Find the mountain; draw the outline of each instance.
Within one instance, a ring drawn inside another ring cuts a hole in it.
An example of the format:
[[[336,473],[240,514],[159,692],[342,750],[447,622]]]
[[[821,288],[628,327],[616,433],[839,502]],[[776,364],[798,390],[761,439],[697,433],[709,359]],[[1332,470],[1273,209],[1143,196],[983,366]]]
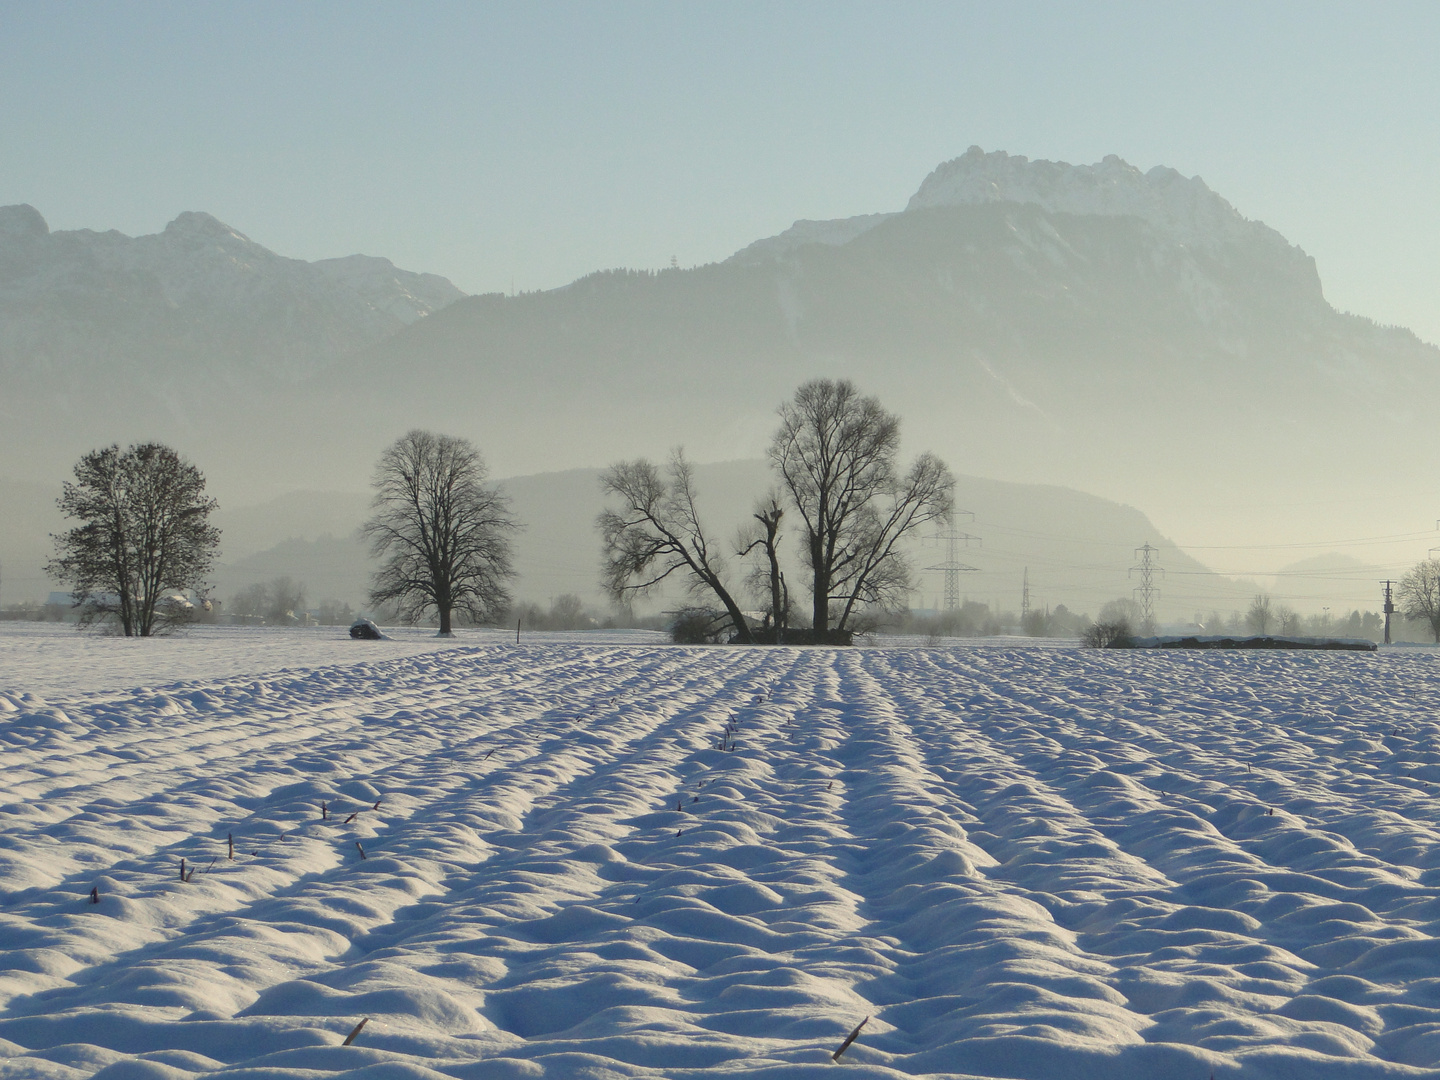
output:
[[[934,449],[965,473],[1058,484],[1161,510],[1168,530],[1201,539],[1215,536],[1216,506],[1243,492],[1251,506],[1233,531],[1258,539],[1277,530],[1332,527],[1336,496],[1390,494],[1395,501],[1359,532],[1412,531],[1415,500],[1431,498],[1429,405],[1440,393],[1440,352],[1408,332],[1335,311],[1325,300],[1315,261],[1265,224],[1248,220],[1200,181],[1162,168],[1143,173],[1113,157],[1089,167],[971,151],[928,176],[904,211],[833,222],[804,222],[721,263],[684,270],[599,272],[558,290],[514,297],[468,297],[311,381],[318,394],[364,427],[382,429],[397,411],[419,423],[468,433],[502,462],[554,467],[684,445],[701,461],[754,454],[769,438],[776,406],[806,377],[849,376],[903,417],[909,445]]]
[[[86,230],[52,232],[37,209],[24,205],[0,208],[0,417],[6,431],[4,473],[47,470],[98,442],[156,437],[194,445],[193,454],[242,452],[245,439],[289,438],[297,413],[280,418],[275,404],[286,399],[299,381],[435,312],[465,295],[445,278],[396,269],[387,259],[358,256],[309,263],[276,254],[206,213],[183,212],[159,234],[136,237]],[[215,440],[217,422],[225,440]],[[45,453],[59,445],[64,454]]]
[[[153,387],[206,375],[231,384],[250,374],[294,380],[389,335],[465,295],[442,277],[399,270],[386,259],[356,256],[310,263],[277,255],[206,213],[183,212],[159,234],[136,237],[86,230],[51,232],[37,209],[24,205],[0,208],[0,369],[7,381],[60,373],[73,387],[118,370]]]
[[[1270,227],[1246,218],[1202,181],[1162,167],[1143,172],[1114,157],[1090,166],[971,150],[929,174],[903,209],[830,222],[803,221],[720,262],[690,269],[602,271],[548,292],[458,298],[447,282],[360,258],[311,264],[280,257],[206,215],[184,214],[156,237],[51,232],[28,206],[0,213],[0,474],[57,485],[80,452],[107,440],[169,439],[206,471],[224,504],[256,503],[293,489],[362,489],[380,450],[410,426],[432,427],[474,439],[499,475],[560,471],[685,445],[694,460],[722,461],[759,455],[774,428],[774,408],[808,377],[851,377],[904,418],[906,447],[938,451],[958,473],[1076,489],[1147,509],[1168,533],[1200,544],[1335,535],[1337,515],[1365,499],[1366,513],[1338,535],[1408,533],[1432,519],[1440,488],[1431,475],[1430,404],[1440,398],[1440,351],[1406,331],[1333,310],[1313,260]]]

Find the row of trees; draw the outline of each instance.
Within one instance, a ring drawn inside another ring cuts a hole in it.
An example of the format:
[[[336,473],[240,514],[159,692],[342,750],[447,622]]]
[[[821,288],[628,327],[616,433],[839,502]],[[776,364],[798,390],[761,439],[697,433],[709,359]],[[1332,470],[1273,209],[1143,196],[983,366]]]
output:
[[[611,465],[600,482],[615,503],[599,516],[605,590],[623,605],[674,578],[702,604],[717,603],[725,633],[739,642],[797,640],[790,627],[792,606],[780,545],[793,531],[807,572],[810,609],[808,639],[821,642],[843,638],[878,614],[906,608],[913,580],[902,542],[926,524],[951,521],[954,481],[945,463],[927,452],[903,468],[899,459],[899,419],[847,381],[813,380],[779,408],[780,424],[766,451],[777,480],[730,544],[718,540],[701,523],[692,467],[678,448],[662,468],[643,458]],[[48,573],[69,585],[83,624],[112,617],[126,635],[148,636],[193,613],[185,592],[202,594],[220,540],[202,473],[168,447],[153,443],[100,449],[82,457],[58,504],[79,525],[58,536]],[[451,635],[456,618],[475,623],[492,621],[510,608],[509,580],[514,576],[511,539],[518,526],[505,495],[490,482],[480,453],[465,439],[414,430],[385,450],[375,469],[372,514],[362,529],[380,563],[369,598],[410,622],[435,614],[441,635]],[[1440,561],[1424,560],[1403,577],[1397,593],[1401,615],[1428,625],[1440,644]],[[303,604],[303,589],[286,579],[242,593],[236,606],[278,619]],[[1299,633],[1300,617],[1261,594],[1245,615],[1254,633]],[[748,587],[767,608],[757,627],[747,616],[727,575],[727,555],[749,560]],[[576,622],[579,612],[556,611],[555,622]],[[1030,634],[1058,630],[1037,621]],[[1058,607],[1046,620],[1070,615]],[[1119,613],[1102,610],[1097,622]]]
[[[787,640],[791,607],[780,555],[783,523],[793,515],[809,580],[811,641],[843,639],[868,614],[902,608],[912,588],[911,571],[901,543],[923,525],[952,519],[954,480],[945,464],[932,454],[922,454],[906,469],[899,462],[899,419],[848,381],[816,380],[803,384],[779,410],[780,424],[767,451],[778,485],[758,500],[750,522],[731,545],[717,540],[701,523],[692,467],[678,448],[662,469],[645,458],[614,464],[602,475],[602,488],[619,504],[602,512],[598,522],[603,545],[603,584],[613,598],[624,604],[672,579],[680,579],[694,598],[717,603],[733,641]],[[752,627],[726,576],[726,555],[755,559],[749,581],[767,598],[768,608],[759,628]]]
[[[114,445],[84,455],[58,501],[61,510],[80,524],[55,537],[55,556],[45,567],[51,576],[68,585],[82,625],[113,619],[125,636],[150,636],[190,616],[194,608],[185,593],[204,594],[221,535],[209,519],[218,503],[206,495],[203,474],[169,447],[149,442],[122,450]],[[481,622],[510,603],[505,583],[513,574],[509,536],[516,526],[504,495],[486,482],[485,466],[469,441],[412,430],[383,454],[375,472],[373,514],[362,528],[381,564],[370,595],[371,604],[391,604],[403,618],[419,618],[432,611],[438,614],[441,634],[450,634],[455,611]],[[303,604],[303,588],[286,578],[241,592],[236,607],[243,612],[280,621]]]
[[[1240,633],[1318,636],[1379,637],[1384,621],[1379,613],[1353,611],[1348,616],[1332,617],[1327,613],[1307,616],[1261,592],[1256,595],[1244,612],[1233,612],[1227,619],[1214,611],[1204,625],[1209,633]],[[1396,590],[1396,613],[1406,622],[1425,629],[1440,645],[1440,561],[1428,559],[1419,563],[1403,576]]]
[[[782,524],[793,514],[809,576],[813,640],[824,641],[853,629],[863,614],[902,607],[912,585],[901,542],[924,523],[951,519],[954,481],[943,461],[925,453],[903,470],[898,459],[900,420],[847,381],[818,380],[804,384],[779,410],[780,425],[768,449],[778,486],[758,501],[751,523],[734,546],[716,542],[700,522],[691,466],[677,449],[663,471],[645,459],[614,465],[603,474],[602,488],[620,504],[600,515],[605,587],[622,604],[678,575],[692,591],[717,601],[736,641],[754,641],[757,636],[730,587],[725,568],[728,547],[755,561],[753,578],[764,583],[769,602],[760,637],[783,640],[790,621],[789,589],[781,565]],[[58,538],[49,573],[70,585],[83,622],[114,616],[125,635],[149,636],[180,614],[166,611],[165,597],[202,589],[220,540],[200,471],[165,446],[147,443],[121,451],[116,445],[84,456],[60,499],[61,509],[81,523]],[[491,484],[480,453],[466,440],[415,429],[385,450],[375,470],[372,515],[361,528],[380,564],[369,599],[412,621],[434,613],[442,636],[452,633],[454,621],[485,622],[509,608],[513,567],[511,539],[517,525],[504,493]],[[304,600],[293,582],[282,581],[241,594],[239,606],[280,619]]]

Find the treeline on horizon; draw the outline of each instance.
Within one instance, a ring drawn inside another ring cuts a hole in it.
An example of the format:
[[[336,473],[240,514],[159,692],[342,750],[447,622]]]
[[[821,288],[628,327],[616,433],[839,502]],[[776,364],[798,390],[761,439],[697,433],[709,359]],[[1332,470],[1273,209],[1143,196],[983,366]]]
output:
[[[599,479],[608,503],[596,522],[601,552],[600,579],[613,610],[594,612],[572,593],[556,597],[546,609],[512,596],[514,515],[504,491],[488,482],[484,459],[468,440],[414,429],[385,450],[374,470],[372,516],[360,529],[380,563],[368,598],[369,614],[389,624],[434,625],[445,635],[456,625],[565,630],[643,626],[669,629],[676,642],[849,643],[854,635],[887,631],[939,638],[1017,633],[1034,637],[1081,637],[1100,624],[1152,635],[1161,629],[1125,597],[1104,604],[1094,619],[1060,605],[1013,614],[971,600],[950,611],[916,612],[909,604],[917,583],[904,545],[925,526],[953,524],[955,482],[946,463],[924,452],[905,467],[899,461],[900,419],[846,380],[816,379],[802,385],[777,411],[780,422],[766,451],[776,482],[755,497],[752,515],[726,540],[702,524],[693,468],[678,447],[662,465],[643,459],[613,463]],[[56,502],[76,526],[57,536],[47,574],[68,586],[80,624],[114,625],[127,635],[146,636],[191,622],[227,622],[257,625],[344,624],[360,615],[347,601],[328,599],[308,609],[305,584],[284,576],[242,588],[224,606],[209,596],[206,581],[221,540],[201,471],[168,447],[156,443],[98,449],[83,456]],[[1384,622],[1377,612],[1306,616],[1262,593],[1246,609],[1183,625],[1186,633],[1380,638]],[[1440,562],[1425,560],[1403,576],[1393,637],[1424,629],[1440,643]],[[676,586],[687,599],[676,611],[637,617],[634,602]],[[55,604],[11,605],[0,618],[64,618],[63,607]],[[793,601],[789,576],[798,568],[806,603]]]

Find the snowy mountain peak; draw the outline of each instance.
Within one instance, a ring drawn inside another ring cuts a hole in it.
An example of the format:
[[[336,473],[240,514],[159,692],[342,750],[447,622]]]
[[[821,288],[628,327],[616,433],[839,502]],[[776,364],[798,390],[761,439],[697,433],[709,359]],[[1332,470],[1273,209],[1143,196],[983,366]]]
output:
[[[318,261],[311,265],[335,280],[343,283],[354,290],[376,308],[387,312],[407,325],[466,295],[447,279],[439,275],[411,273],[398,269],[388,258],[358,255]]]
[[[32,237],[45,236],[49,234],[48,224],[38,210],[29,204],[20,204],[0,207],[0,236],[8,240],[23,237]]]
[[[1186,178],[1174,169],[1158,166],[1145,173],[1113,154],[1094,165],[1074,165],[1064,162],[1029,159],[999,151],[988,153],[973,145],[964,155],[939,165],[925,180],[907,205],[907,210],[998,202],[1034,203],[1049,212],[1110,216],[1134,216],[1179,234],[1183,239],[1218,238],[1251,225],[1227,201],[1209,189],[1199,177]]]
[[[1284,240],[1261,223],[1248,220],[1197,176],[1188,178],[1172,168],[1158,166],[1145,173],[1114,154],[1091,166],[1041,160],[970,146],[966,153],[934,168],[908,202],[904,213],[939,208],[1005,203],[1038,205],[1045,213],[1140,218],[1182,244],[1216,244],[1264,236],[1270,243]],[[897,216],[890,212],[823,221],[800,220],[782,233],[757,241],[731,257],[738,262],[761,262],[783,257],[807,244],[844,245]]]
[[[254,244],[248,237],[207,213],[192,211],[187,211],[180,214],[166,226],[163,235],[169,238],[196,238],[219,241],[239,241],[247,245]]]

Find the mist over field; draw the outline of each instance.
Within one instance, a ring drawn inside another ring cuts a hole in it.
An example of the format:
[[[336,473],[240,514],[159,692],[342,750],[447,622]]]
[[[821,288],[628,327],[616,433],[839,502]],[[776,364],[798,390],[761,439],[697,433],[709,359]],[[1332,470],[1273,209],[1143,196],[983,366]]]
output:
[[[50,504],[71,463],[91,446],[148,438],[172,442],[203,468],[221,504],[225,537],[217,596],[283,575],[305,583],[309,599],[363,603],[370,564],[357,535],[375,455],[395,435],[417,425],[472,438],[513,494],[521,522],[519,595],[543,604],[570,593],[601,610],[593,519],[602,507],[597,471],[612,460],[662,456],[679,444],[698,461],[753,460],[754,467],[707,465],[699,484],[710,530],[728,537],[771,483],[761,463],[781,400],[808,377],[850,378],[901,416],[907,450],[934,450],[965,476],[966,594],[1001,611],[1029,584],[1038,604],[1091,612],[1130,593],[1135,549],[1153,542],[1168,573],[1163,611],[1174,622],[1242,608],[1282,561],[1238,575],[1211,574],[1206,541],[1288,542],[1333,525],[1336,506],[1389,493],[1393,504],[1356,521],[1352,533],[1421,536],[1413,494],[1428,487],[1429,402],[1440,393],[1440,352],[1411,333],[1331,308],[1314,259],[1271,228],[1245,217],[1202,181],[1159,166],[1145,173],[1112,155],[1091,166],[1039,161],[975,147],[934,169],[902,210],[829,221],[806,220],[703,267],[597,271],[557,290],[468,297],[444,278],[362,255],[309,263],[274,252],[206,213],[184,212],[157,235],[53,231],[33,206],[0,207],[0,358],[4,359],[5,577],[11,599],[43,597],[47,536],[61,525]],[[1357,552],[1286,570],[1277,590],[1307,609],[1362,607],[1376,576]],[[914,607],[938,607],[939,575],[918,579]],[[1217,522],[1209,508],[1239,495],[1249,508]],[[913,553],[920,564],[946,562],[938,541]]]

